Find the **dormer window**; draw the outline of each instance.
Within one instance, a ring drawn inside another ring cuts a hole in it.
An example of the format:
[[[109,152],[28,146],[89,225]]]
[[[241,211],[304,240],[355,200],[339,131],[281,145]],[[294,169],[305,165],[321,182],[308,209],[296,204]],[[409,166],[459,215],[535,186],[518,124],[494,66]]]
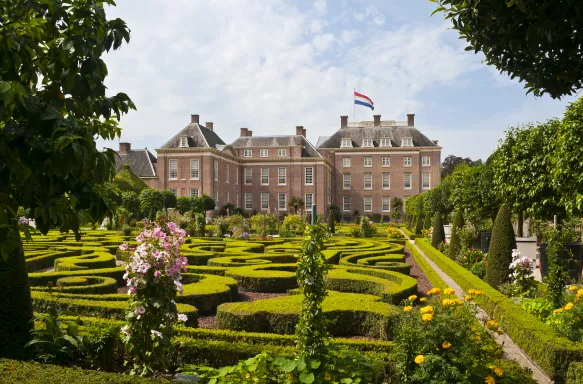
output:
[[[373,147],[373,139],[371,138],[367,138],[363,139],[363,143],[362,146],[365,147]]]
[[[412,138],[402,138],[402,141],[401,146],[404,147],[411,147],[413,146],[413,142]]]
[[[380,141],[380,147],[391,147],[391,139],[389,138],[381,138]]]
[[[352,146],[352,139],[350,138],[343,138],[341,141],[341,148],[351,148]]]
[[[180,139],[180,143],[179,147],[188,147],[188,137],[186,136],[181,136]]]

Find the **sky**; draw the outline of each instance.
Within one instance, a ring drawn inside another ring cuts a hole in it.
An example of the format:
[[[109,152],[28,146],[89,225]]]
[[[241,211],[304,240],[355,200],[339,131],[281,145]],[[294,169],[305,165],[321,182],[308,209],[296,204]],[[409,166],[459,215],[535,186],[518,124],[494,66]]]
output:
[[[315,145],[319,136],[329,136],[340,128],[340,115],[348,115],[350,121],[372,120],[372,114],[380,114],[383,120],[407,120],[407,113],[415,113],[415,127],[443,147],[442,159],[449,155],[486,159],[494,150],[508,127],[560,116],[573,97],[554,100],[548,96],[537,98],[526,94],[523,85],[483,63],[483,55],[463,50],[467,45],[439,14],[430,16],[436,4],[425,0],[120,0],[117,7],[107,7],[108,18],[122,18],[131,30],[131,43],[103,56],[110,72],[106,82],[109,94],[126,91],[138,108],[121,118],[122,141],[131,143],[133,148],[157,149],[189,123],[191,114],[199,114],[201,122],[214,121],[214,129],[227,144],[238,138],[241,127],[248,127],[254,135],[295,134],[295,125],[304,125],[308,139]],[[363,106],[353,107],[353,89],[370,97],[376,106],[374,112]],[[119,143],[100,141],[98,145],[117,149]]]

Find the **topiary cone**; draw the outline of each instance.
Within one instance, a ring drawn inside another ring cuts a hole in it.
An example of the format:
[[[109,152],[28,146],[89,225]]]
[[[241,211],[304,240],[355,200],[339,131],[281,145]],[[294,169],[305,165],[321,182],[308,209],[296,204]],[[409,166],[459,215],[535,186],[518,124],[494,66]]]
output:
[[[418,214],[416,219],[415,228],[415,233],[420,235],[423,228],[423,218],[422,214]]]
[[[458,209],[454,218],[453,224],[451,228],[450,244],[449,251],[449,257],[453,259],[457,258],[458,255],[461,249],[461,241],[458,232],[464,225],[464,221],[462,212]]]
[[[493,227],[487,261],[487,269],[485,279],[492,287],[498,287],[509,279],[510,270],[510,266],[512,259],[512,250],[516,248],[516,242],[514,232],[511,221],[511,212],[503,206],[499,210]]]
[[[428,230],[431,228],[431,217],[429,213],[428,213],[425,217],[423,224],[423,229]]]
[[[441,217],[441,216],[440,212],[436,213],[435,218],[433,224],[433,230],[431,238],[431,243],[434,248],[438,248],[438,247],[445,239],[445,233]]]

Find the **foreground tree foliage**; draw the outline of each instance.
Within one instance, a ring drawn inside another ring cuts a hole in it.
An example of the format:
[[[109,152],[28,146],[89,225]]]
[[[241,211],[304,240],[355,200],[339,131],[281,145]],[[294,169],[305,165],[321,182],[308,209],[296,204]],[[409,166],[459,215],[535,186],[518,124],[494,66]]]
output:
[[[103,53],[119,47],[130,39],[129,29],[121,19],[107,20],[103,6],[113,1],[81,0],[3,0],[0,4],[0,274],[0,355],[19,358],[26,356],[24,346],[28,340],[32,316],[31,297],[16,215],[19,206],[28,209],[39,230],[44,233],[53,227],[74,231],[78,238],[79,215],[89,215],[92,221],[101,220],[112,208],[109,182],[114,178],[114,150],[102,152],[96,148],[94,138],[113,139],[120,134],[119,117],[136,107],[125,93],[107,97],[104,82],[108,70],[101,57]]]
[[[528,91],[540,96],[547,93],[554,98],[573,94],[583,86],[583,36],[580,32],[580,27],[583,23],[583,2],[570,0],[431,0],[439,4],[435,12],[444,12],[445,18],[451,20],[454,28],[470,45],[465,49],[483,53],[487,64],[495,66],[500,72],[507,73],[512,78],[518,77]]]

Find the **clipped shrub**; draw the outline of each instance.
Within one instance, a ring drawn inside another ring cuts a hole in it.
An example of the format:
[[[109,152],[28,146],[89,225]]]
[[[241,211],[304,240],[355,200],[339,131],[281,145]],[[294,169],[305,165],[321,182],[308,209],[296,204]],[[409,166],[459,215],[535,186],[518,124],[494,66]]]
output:
[[[334,234],[335,232],[335,223],[334,212],[331,210],[330,209],[328,216],[328,232]]]
[[[420,213],[418,216],[417,214],[415,225],[415,231],[414,231],[416,235],[420,235],[422,233],[423,227],[423,217]]]
[[[428,213],[427,213],[423,222],[423,229],[425,230],[429,230],[431,227],[431,215]]]
[[[511,212],[501,205],[493,227],[488,255],[488,261],[485,279],[491,286],[498,287],[502,284],[508,281],[510,272],[510,264],[512,261],[512,250],[516,248],[516,244],[514,232],[511,221]]]
[[[445,240],[445,233],[444,228],[442,223],[441,214],[437,211],[433,224],[433,229],[431,239],[432,246],[437,249],[441,243]]]
[[[450,245],[449,252],[448,256],[453,259],[456,259],[459,254],[461,250],[461,241],[458,233],[464,225],[464,221],[462,211],[458,210],[456,212],[452,227],[451,228]]]

